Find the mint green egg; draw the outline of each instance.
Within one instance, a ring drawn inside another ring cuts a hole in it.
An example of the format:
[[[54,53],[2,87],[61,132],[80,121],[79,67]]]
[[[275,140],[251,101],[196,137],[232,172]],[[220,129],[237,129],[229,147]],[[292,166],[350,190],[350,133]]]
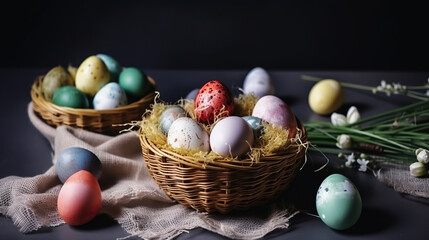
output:
[[[122,69],[122,67],[115,59],[108,55],[99,53],[101,54],[99,54],[95,55],[98,57],[103,61],[107,68],[109,72],[110,76],[110,81],[118,81],[119,74],[121,73]]]
[[[362,201],[359,192],[353,183],[346,177],[340,174],[332,174],[325,179],[321,184],[317,192],[316,199],[316,207],[318,214],[323,222],[330,227],[337,230],[344,230],[353,226],[358,220],[361,214],[362,208]]]
[[[135,101],[145,96],[151,89],[151,85],[145,73],[136,68],[130,67],[125,69],[120,73],[119,78],[119,85],[123,88],[127,95],[127,97],[133,101]]]
[[[84,93],[83,93],[75,87],[73,86],[64,86],[59,88],[55,91],[53,96],[52,101],[55,105],[60,106],[75,108],[87,108],[89,107],[89,103],[88,99]]]

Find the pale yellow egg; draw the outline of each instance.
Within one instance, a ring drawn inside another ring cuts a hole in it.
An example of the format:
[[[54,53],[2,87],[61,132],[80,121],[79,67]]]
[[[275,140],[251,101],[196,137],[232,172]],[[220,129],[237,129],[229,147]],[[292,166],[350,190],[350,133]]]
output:
[[[331,79],[324,79],[315,84],[310,91],[308,99],[310,107],[315,113],[323,115],[330,114],[337,110],[342,106],[345,99],[345,92],[343,88],[339,82],[335,80]]]
[[[100,58],[96,56],[90,56],[82,62],[78,69],[76,73],[76,77],[75,82],[77,88],[84,93],[93,96],[97,93],[97,91],[110,81],[110,75],[106,66]]]

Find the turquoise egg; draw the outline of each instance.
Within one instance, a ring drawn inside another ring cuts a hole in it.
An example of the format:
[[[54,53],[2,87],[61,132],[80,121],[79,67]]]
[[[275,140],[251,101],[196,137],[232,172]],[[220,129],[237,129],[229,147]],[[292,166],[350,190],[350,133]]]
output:
[[[243,116],[245,117],[241,117],[251,126],[255,136],[259,136],[263,134],[263,121],[261,118],[250,116]]]
[[[103,61],[107,68],[109,72],[110,76],[110,81],[118,81],[119,74],[121,73],[122,69],[122,67],[115,59],[108,55],[104,54],[97,54],[96,56],[100,58]]]
[[[89,103],[88,99],[84,93],[83,93],[75,87],[73,86],[64,86],[59,88],[55,91],[53,96],[52,101],[55,105],[60,106],[75,108],[87,108],[89,107]]]
[[[97,179],[101,176],[102,170],[102,163],[96,155],[90,151],[86,149],[78,147],[71,147],[63,150],[60,154],[57,159],[55,166],[56,172],[60,180],[64,183],[69,177],[78,172],[82,170],[85,170],[93,174]]]
[[[332,174],[325,179],[321,184],[317,192],[316,199],[316,207],[318,214],[323,222],[330,227],[337,230],[343,230],[352,227],[358,220],[361,214],[362,208],[362,201],[359,192],[353,183],[346,177],[340,174]]]
[[[163,132],[166,136],[168,132],[172,123],[177,119],[181,117],[186,117],[187,115],[186,111],[181,107],[176,105],[174,105],[168,107],[164,110],[159,118],[159,126],[162,132]]]
[[[145,96],[152,88],[152,87],[145,73],[136,68],[131,67],[125,69],[120,73],[119,78],[119,84],[126,93],[128,98],[130,102],[135,101]]]

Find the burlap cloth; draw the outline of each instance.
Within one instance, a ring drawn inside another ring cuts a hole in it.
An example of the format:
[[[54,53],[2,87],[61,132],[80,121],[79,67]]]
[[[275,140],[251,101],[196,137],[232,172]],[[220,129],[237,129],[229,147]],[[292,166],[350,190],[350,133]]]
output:
[[[143,159],[139,140],[137,134],[133,132],[129,132],[112,137],[64,126],[53,128],[41,121],[34,113],[31,102],[28,107],[28,115],[34,126],[50,141],[54,154],[52,161],[54,165],[58,155],[63,149],[75,146],[86,148],[96,154],[102,162],[103,172],[99,181],[102,191],[102,206],[99,214],[107,214],[117,221],[130,235],[121,237],[137,236],[146,239],[170,239],[193,228],[200,227],[227,237],[237,239],[254,239],[259,238],[276,229],[289,227],[289,219],[295,214],[289,209],[276,204],[261,207],[254,211],[250,211],[225,215],[219,214],[206,214],[185,207],[173,201],[158,187],[149,174]],[[56,202],[61,186],[53,165],[45,173],[32,177],[24,177],[10,176],[0,180],[0,213],[10,217],[21,232],[28,233],[43,227],[53,227],[64,223],[57,211]]]

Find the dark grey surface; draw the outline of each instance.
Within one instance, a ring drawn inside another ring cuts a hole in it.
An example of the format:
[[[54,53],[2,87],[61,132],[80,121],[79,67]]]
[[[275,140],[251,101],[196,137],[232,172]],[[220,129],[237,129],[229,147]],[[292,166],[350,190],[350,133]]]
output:
[[[318,218],[302,213],[291,219],[289,228],[277,230],[267,235],[264,239],[427,239],[429,232],[427,222],[429,211],[429,199],[416,198],[396,192],[375,179],[371,174],[358,172],[350,169],[338,169],[336,166],[339,160],[334,156],[329,156],[331,162],[328,167],[316,174],[311,171],[323,164],[323,159],[319,153],[310,152],[311,160],[297,176],[289,191],[285,192],[285,198],[292,202],[299,208],[310,213],[315,213],[315,193],[322,180],[331,173],[336,172],[342,173],[351,179],[359,190],[363,200],[363,211],[360,219],[354,227],[345,231],[336,231],[329,228]],[[35,77],[50,69],[0,69],[0,100],[2,108],[0,120],[0,178],[12,175],[27,177],[43,173],[51,166],[51,150],[47,141],[31,124],[27,115],[27,105],[30,101],[30,89]],[[304,122],[311,120],[329,120],[329,117],[313,114],[307,104],[308,93],[313,83],[300,80],[300,74],[309,74],[351,82],[375,85],[382,79],[410,84],[426,84],[429,72],[359,72],[269,71],[276,86],[276,94],[284,99]],[[113,239],[129,235],[114,221],[106,216],[99,216],[87,225],[79,227],[71,227],[65,224],[58,227],[45,229],[29,234],[21,234],[9,218],[0,216],[0,239]],[[248,69],[233,71],[202,71],[146,70],[148,74],[156,79],[162,100],[174,101],[183,96],[193,89],[199,87],[208,80],[217,79],[223,82],[236,94]],[[345,112],[350,105],[358,106],[362,117],[411,102],[411,100],[398,96],[388,97],[365,92],[347,89],[347,96],[344,107],[339,111]],[[202,229],[195,229],[181,235],[176,239],[223,239],[223,237]]]

